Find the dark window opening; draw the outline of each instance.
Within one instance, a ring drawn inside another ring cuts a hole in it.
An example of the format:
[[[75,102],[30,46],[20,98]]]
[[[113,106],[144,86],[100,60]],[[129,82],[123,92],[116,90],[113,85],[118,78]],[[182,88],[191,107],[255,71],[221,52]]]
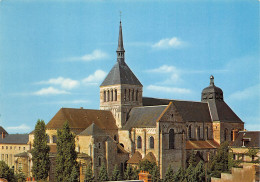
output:
[[[174,149],[175,138],[174,133],[174,129],[170,129],[169,134],[169,149]]]
[[[150,143],[149,141],[150,147],[150,149],[153,149],[154,147],[154,137],[150,137]]]
[[[140,149],[142,148],[142,139],[139,135],[137,138],[137,148]]]

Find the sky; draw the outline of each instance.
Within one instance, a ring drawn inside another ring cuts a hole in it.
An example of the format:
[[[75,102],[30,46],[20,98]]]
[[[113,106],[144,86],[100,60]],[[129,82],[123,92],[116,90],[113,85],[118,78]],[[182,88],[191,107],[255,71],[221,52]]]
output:
[[[126,62],[143,85],[143,96],[181,100],[200,101],[201,91],[209,85],[210,74],[215,76],[215,85],[221,88],[224,93],[224,100],[244,122],[246,130],[260,130],[260,77],[259,70],[260,66],[259,51],[259,0],[233,0],[229,1],[221,0],[157,0],[128,0],[124,1],[116,0],[74,0],[0,0],[0,124],[10,133],[28,133],[33,130],[38,119],[43,119],[47,124],[58,111],[62,107],[74,108],[99,109],[99,87],[107,74],[116,62],[116,53],[119,29],[120,11],[122,23]]]

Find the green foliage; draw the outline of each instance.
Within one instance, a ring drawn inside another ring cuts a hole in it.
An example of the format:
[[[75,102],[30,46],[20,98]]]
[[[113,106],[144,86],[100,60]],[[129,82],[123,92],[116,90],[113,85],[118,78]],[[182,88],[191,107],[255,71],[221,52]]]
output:
[[[194,175],[193,176],[195,177],[195,181],[205,181],[205,167],[203,161],[200,161],[197,165],[194,171]]]
[[[140,170],[149,172],[152,176],[152,180],[153,182],[157,182],[160,181],[160,172],[158,167],[155,162],[151,162],[147,160],[142,160],[144,161],[140,161],[139,164],[139,168]]]
[[[147,171],[151,174],[153,170],[154,166],[156,166],[156,163],[155,162],[151,162],[147,160],[143,160],[139,162],[139,169],[143,171]]]
[[[126,171],[124,173],[124,179],[127,180],[135,180],[133,178],[134,174],[134,170],[131,165],[127,165]]]
[[[190,165],[188,166],[196,167],[196,163],[195,152],[192,150],[191,154],[189,158],[188,164]]]
[[[231,169],[233,167],[239,167],[239,164],[243,161],[239,160],[234,160],[233,157],[233,153],[229,153],[228,158],[228,169]]]
[[[174,181],[173,178],[174,180],[174,175],[173,170],[170,164],[166,172],[165,177],[163,181],[164,182],[170,182]]]
[[[107,170],[104,163],[102,163],[101,169],[100,169],[98,177],[98,181],[101,181],[99,182],[104,181],[108,181],[109,180]]]
[[[3,161],[0,161],[0,178],[4,178],[5,179],[9,181],[7,182],[14,182],[16,181],[15,176],[13,170],[9,168],[7,164]]]
[[[152,182],[160,182],[160,173],[159,169],[157,165],[156,164],[153,168],[151,175],[152,179]]]
[[[252,161],[251,159],[251,162],[255,162],[253,158],[253,157],[257,157],[258,150],[253,148],[249,148],[247,153],[245,154],[248,155],[250,158],[251,156]],[[257,160],[256,161],[257,163]]]
[[[116,164],[112,173],[112,177],[111,180],[114,181],[118,181],[122,180],[122,176],[119,170],[117,165]]]
[[[65,122],[62,129],[57,130],[57,150],[56,163],[55,180],[61,182],[67,182],[72,180],[74,181],[78,181],[79,173],[79,169],[78,164],[76,160],[77,158],[77,154],[75,150],[75,135],[70,132],[70,128],[69,127],[68,122]]]
[[[230,160],[229,153],[228,142],[225,142],[221,144],[217,151],[217,154],[215,155],[210,163],[210,175],[213,177],[220,177],[222,172],[229,172],[230,166],[231,168],[231,163],[229,163],[229,158]]]
[[[94,178],[91,164],[90,163],[87,167],[86,173],[85,176],[85,182],[94,182]]]
[[[25,174],[21,171],[19,171],[15,176],[17,182],[22,182],[26,181],[26,179]]]
[[[49,146],[47,144],[47,136],[45,128],[45,124],[43,120],[38,120],[34,131],[34,139],[32,152],[32,160],[33,164],[32,169],[33,176],[34,176],[36,180],[45,180],[47,179],[50,168],[49,152],[50,150]]]
[[[173,180],[171,181],[177,181],[175,182],[179,181],[183,181],[185,178],[185,171],[182,167],[180,168],[179,168],[177,172],[173,175]]]
[[[139,170],[136,166],[134,169],[133,167],[133,172],[132,179],[134,180],[138,180],[139,179],[139,175],[140,169]]]

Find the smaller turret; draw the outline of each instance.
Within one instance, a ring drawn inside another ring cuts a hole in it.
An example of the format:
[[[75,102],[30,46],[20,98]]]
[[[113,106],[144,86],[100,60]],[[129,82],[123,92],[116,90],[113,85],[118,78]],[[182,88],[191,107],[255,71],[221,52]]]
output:
[[[219,89],[221,88],[215,86],[214,81],[214,77],[212,74],[210,77],[210,85],[207,87],[203,89],[201,96],[201,101],[202,101],[206,102],[204,101],[215,100],[219,100],[223,101],[224,100],[223,97],[223,93],[222,89]]]

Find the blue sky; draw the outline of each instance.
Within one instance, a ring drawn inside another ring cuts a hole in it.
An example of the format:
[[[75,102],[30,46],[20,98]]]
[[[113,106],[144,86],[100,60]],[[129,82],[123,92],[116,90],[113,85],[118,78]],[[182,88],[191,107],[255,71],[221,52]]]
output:
[[[143,85],[143,95],[152,97],[200,101],[201,90],[209,85],[209,78],[211,74],[215,76],[215,84],[224,91],[224,99],[229,105],[246,124],[245,128],[249,130],[260,130],[260,114],[259,110],[260,96],[259,67],[259,3],[255,0],[217,1],[213,0],[183,1],[156,1],[150,0],[130,1],[103,1],[17,0],[0,0],[0,124],[10,133],[22,133],[29,132],[33,129],[37,119],[43,119],[47,123],[61,107],[99,109],[99,86],[116,61],[116,52],[120,17],[118,12],[122,11],[122,20],[124,44],[126,52],[126,62],[139,79]]]

